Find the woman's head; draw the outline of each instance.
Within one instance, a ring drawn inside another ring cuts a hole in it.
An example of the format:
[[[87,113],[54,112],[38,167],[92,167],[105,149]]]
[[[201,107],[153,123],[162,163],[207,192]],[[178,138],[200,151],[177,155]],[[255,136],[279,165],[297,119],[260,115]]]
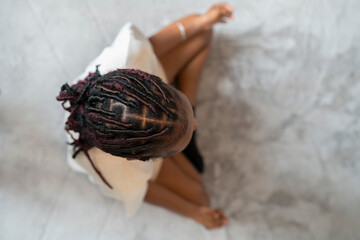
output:
[[[57,100],[63,101],[63,107],[71,113],[65,125],[65,130],[79,133],[79,137],[74,139],[76,153],[82,150],[86,151],[95,146],[106,152],[116,156],[146,160],[150,158],[168,156],[183,150],[189,142],[196,123],[190,102],[185,95],[171,86],[163,82],[157,76],[133,69],[120,69],[100,76],[99,71],[89,74],[87,78],[71,86],[67,84],[63,85]],[[64,105],[68,100],[70,104],[69,108]]]

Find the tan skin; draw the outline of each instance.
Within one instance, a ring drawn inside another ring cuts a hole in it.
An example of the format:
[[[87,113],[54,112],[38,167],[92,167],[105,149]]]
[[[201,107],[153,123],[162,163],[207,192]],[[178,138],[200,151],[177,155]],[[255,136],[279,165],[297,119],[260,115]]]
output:
[[[162,167],[156,180],[149,182],[149,187],[146,195],[145,200],[150,203],[161,206],[187,217],[191,218],[209,229],[221,228],[230,221],[225,215],[221,209],[214,209],[210,207],[210,202],[203,183],[201,176],[196,170],[187,158],[181,151],[187,146],[197,125],[192,108],[196,103],[196,98],[202,71],[209,52],[212,34],[212,27],[219,22],[225,22],[226,18],[233,18],[232,14],[233,10],[230,5],[224,3],[214,5],[204,14],[196,14],[184,17],[165,27],[149,38],[155,52],[163,66],[170,84],[177,83],[178,89],[168,85],[175,90],[180,97],[181,104],[185,107],[189,123],[186,132],[177,144],[168,151],[178,153],[164,159]],[[187,39],[183,41],[176,22],[182,23],[186,31]]]

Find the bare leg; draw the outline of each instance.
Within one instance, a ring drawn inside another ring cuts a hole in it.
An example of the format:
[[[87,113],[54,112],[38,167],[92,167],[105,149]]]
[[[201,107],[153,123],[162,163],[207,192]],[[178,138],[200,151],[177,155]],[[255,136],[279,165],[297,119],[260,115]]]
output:
[[[209,52],[210,44],[212,36],[212,29],[205,31],[203,31],[195,35],[191,38],[169,51],[160,58],[162,64],[166,73],[168,79],[170,83],[174,82],[176,76],[178,76],[177,81],[178,86],[179,90],[183,92],[189,99],[193,106],[195,105],[196,97],[198,88],[200,81],[202,71]]]
[[[196,182],[202,186],[204,186],[203,183],[201,176],[197,170],[195,168],[190,162],[188,158],[181,152],[171,157],[176,165],[189,177]]]
[[[203,225],[209,229],[214,229],[219,228],[223,226],[228,223],[228,220],[220,209],[216,209],[214,210],[207,207],[197,205],[185,199],[163,186],[157,183],[153,182],[149,182],[149,187],[145,198],[147,202],[156,205],[161,206],[184,216],[191,218],[196,221]]]
[[[201,185],[189,178],[173,161],[171,157],[165,159],[161,170],[158,177],[155,181],[149,183],[149,187],[146,195],[145,200],[150,203],[161,206],[185,216],[189,217],[202,224],[207,228],[212,229],[221,227],[229,222],[220,209],[210,209],[206,193],[204,191]]]
[[[180,73],[178,79],[177,84],[178,82],[178,89],[184,93],[189,99],[193,107],[194,106],[196,105],[196,100],[202,72],[205,62],[208,56],[209,50],[209,46],[207,46],[201,50],[185,67]]]
[[[203,185],[194,180],[185,173],[182,169],[178,167],[178,165],[174,163],[174,157],[164,158],[163,164],[160,171],[158,176],[155,182],[169,189],[180,196],[190,201],[199,206],[209,206],[209,201],[208,196],[204,189]]]
[[[198,206],[190,201],[186,200],[175,193],[171,191],[165,187],[155,182],[149,182],[149,187],[145,199],[148,202],[153,204],[162,206],[170,210],[180,214],[187,217],[193,217],[193,216],[197,210]]]

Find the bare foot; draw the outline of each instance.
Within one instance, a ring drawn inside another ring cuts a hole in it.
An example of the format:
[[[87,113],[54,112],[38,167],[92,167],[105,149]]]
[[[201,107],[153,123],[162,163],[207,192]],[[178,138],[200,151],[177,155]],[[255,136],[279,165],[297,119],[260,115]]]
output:
[[[221,209],[211,209],[208,207],[202,206],[200,207],[199,207],[197,212],[193,215],[195,216],[192,218],[204,226],[208,229],[215,229],[220,228],[227,224],[230,220],[226,217]]]
[[[212,28],[215,24],[220,22],[225,23],[226,23],[228,18],[233,19],[234,19],[233,14],[233,9],[230,5],[225,3],[220,3],[222,4],[216,4],[211,7],[203,16],[204,16],[205,24],[205,29]]]

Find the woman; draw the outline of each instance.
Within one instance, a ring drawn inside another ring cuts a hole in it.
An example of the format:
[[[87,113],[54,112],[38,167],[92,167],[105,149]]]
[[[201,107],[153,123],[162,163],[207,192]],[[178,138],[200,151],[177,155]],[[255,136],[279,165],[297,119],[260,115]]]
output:
[[[70,114],[66,114],[66,128],[69,140],[73,140],[74,149],[67,161],[74,170],[88,174],[91,181],[99,185],[104,193],[123,202],[129,216],[135,215],[144,199],[150,203],[161,206],[195,220],[210,229],[219,228],[228,223],[228,219],[220,209],[212,209],[199,172],[202,172],[202,159],[196,148],[193,132],[197,126],[193,110],[196,104],[196,97],[202,71],[209,51],[213,26],[219,22],[226,22],[226,18],[232,18],[232,8],[226,4],[215,4],[204,14],[187,16],[167,26],[148,39],[131,23],[126,24],[120,32],[111,46],[106,48],[87,68],[83,74],[72,86],[64,84],[56,100],[63,101],[63,106]],[[64,106],[67,102],[71,106]]]

